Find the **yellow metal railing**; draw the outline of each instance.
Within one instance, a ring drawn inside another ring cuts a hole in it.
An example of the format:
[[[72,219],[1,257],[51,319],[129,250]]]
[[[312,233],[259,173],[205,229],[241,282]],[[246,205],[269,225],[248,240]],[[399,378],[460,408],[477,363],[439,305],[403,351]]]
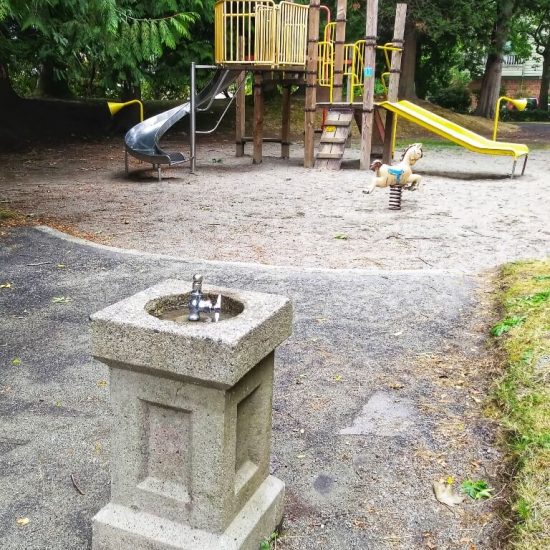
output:
[[[327,41],[318,42],[318,60],[317,83],[320,87],[329,87],[329,101],[332,102],[333,96],[334,70],[334,47],[333,42]]]
[[[344,45],[344,59],[343,78],[347,79],[348,97],[347,101],[354,101],[356,93],[362,93],[362,89],[364,84],[364,60],[366,44],[366,40],[359,40],[354,43],[349,43]],[[334,69],[334,50],[328,47],[329,44],[333,45],[335,41],[326,39],[334,36],[332,30],[328,27],[335,24],[330,22],[325,28],[324,36],[325,40],[319,44],[319,48],[318,55],[319,75],[327,74],[327,67],[330,65],[332,73]],[[382,46],[376,46],[376,50],[382,50],[384,53],[387,70],[390,70],[391,63],[389,55],[389,51],[398,51],[402,49],[391,43],[387,43]],[[388,86],[386,80],[389,76],[390,72],[384,72],[381,76],[381,81],[385,94],[387,94]],[[331,98],[332,96],[332,80],[330,84],[326,78],[321,85],[331,87]]]
[[[357,91],[360,92],[363,85],[364,75],[363,69],[364,65],[364,40],[360,40],[355,43],[344,45],[344,78],[347,77],[348,95],[348,101],[353,101]]]
[[[278,6],[280,11],[278,32],[277,51],[279,65],[305,65],[307,60],[308,6],[282,1]]]
[[[324,30],[323,41],[326,42],[330,42],[334,43],[336,38],[336,22],[326,23]]]
[[[285,1],[277,5],[271,0],[218,0],[215,6],[215,62],[221,64],[237,64],[268,65],[272,67],[291,65],[305,65],[307,57],[307,42],[308,6]]]
[[[215,59],[216,63],[240,64],[249,62],[254,59],[257,8],[266,7],[274,9],[274,2],[270,0],[219,0],[215,6]],[[242,39],[242,48],[240,45]]]
[[[256,14],[254,34],[254,46],[253,59],[255,63],[262,64],[267,64],[274,65],[276,62],[276,42],[277,36],[278,10],[275,6],[263,5],[256,6]]]

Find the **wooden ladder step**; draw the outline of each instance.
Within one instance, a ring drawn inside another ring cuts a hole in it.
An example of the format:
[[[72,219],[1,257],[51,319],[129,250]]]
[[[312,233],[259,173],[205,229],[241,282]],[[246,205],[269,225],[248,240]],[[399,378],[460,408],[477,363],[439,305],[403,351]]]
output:
[[[340,152],[334,153],[329,153],[319,152],[317,155],[317,159],[338,159],[338,160],[342,159],[343,153],[345,152],[341,151]]]
[[[320,143],[335,144],[345,144],[347,140],[347,138],[343,137],[328,137],[322,136],[320,142]]]
[[[345,120],[341,119],[337,120],[333,120],[327,119],[325,122],[325,127],[328,126],[336,126],[340,127],[349,126],[351,122],[351,117],[349,120]]]

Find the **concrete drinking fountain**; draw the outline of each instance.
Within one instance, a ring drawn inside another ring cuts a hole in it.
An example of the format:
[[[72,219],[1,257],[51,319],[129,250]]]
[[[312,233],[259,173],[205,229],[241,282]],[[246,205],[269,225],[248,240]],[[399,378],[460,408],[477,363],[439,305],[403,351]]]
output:
[[[187,282],[168,280],[91,315],[93,355],[111,368],[111,398],[114,420],[112,429],[111,500],[93,519],[93,550],[169,550],[257,550],[262,538],[269,536],[282,519],[284,483],[269,474],[274,358],[274,349],[291,334],[292,306],[288,299],[281,296],[222,288],[202,287],[202,279],[195,277],[191,293]],[[201,303],[192,304],[199,294]]]

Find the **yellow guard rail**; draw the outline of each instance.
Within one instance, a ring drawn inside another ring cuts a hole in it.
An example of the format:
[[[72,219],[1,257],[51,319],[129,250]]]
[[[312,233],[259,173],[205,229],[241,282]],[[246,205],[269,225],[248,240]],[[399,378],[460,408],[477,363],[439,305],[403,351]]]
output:
[[[272,68],[291,66],[305,66],[307,58],[307,40],[308,6],[281,1],[277,6],[272,0],[217,0],[215,7],[215,63],[223,65],[239,65],[268,66]]]

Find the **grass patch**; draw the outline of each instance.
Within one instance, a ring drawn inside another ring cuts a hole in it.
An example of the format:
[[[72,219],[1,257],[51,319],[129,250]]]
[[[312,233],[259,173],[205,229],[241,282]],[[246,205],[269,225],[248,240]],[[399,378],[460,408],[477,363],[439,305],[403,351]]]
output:
[[[501,420],[507,432],[507,446],[514,464],[512,508],[516,515],[516,520],[511,547],[524,550],[540,550],[550,548],[550,259],[542,261],[517,262],[505,266],[501,271],[502,291],[500,298],[504,319],[490,330],[506,357],[506,370],[495,391],[495,398],[500,412]]]
[[[14,211],[8,208],[2,207],[0,207],[0,221],[7,220],[15,219],[17,217],[17,213]]]

